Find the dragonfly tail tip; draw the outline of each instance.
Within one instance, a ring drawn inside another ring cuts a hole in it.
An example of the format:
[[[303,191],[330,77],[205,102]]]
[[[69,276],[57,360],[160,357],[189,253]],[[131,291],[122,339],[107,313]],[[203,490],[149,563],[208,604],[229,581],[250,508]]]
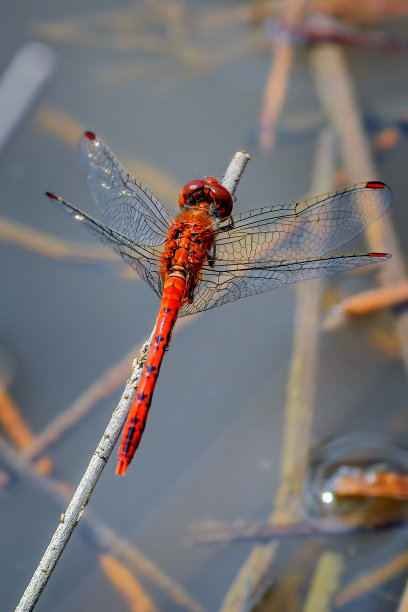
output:
[[[120,459],[117,466],[116,473],[117,475],[121,475],[124,476],[126,472],[128,465],[126,461]]]

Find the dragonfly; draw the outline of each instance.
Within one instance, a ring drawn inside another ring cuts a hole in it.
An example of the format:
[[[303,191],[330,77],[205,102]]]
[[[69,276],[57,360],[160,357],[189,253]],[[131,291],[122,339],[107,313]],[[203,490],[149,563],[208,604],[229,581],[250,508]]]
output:
[[[49,197],[104,243],[114,249],[148,284],[161,300],[159,312],[147,357],[123,432],[116,473],[124,476],[142,437],[160,368],[177,318],[207,310],[247,296],[259,294],[279,286],[349,270],[361,266],[385,261],[390,255],[382,253],[344,254],[327,255],[350,240],[386,211],[391,201],[391,189],[380,181],[364,182],[297,203],[269,206],[233,214],[233,199],[229,191],[214,177],[195,179],[183,185],[179,197],[180,214],[173,219],[158,199],[136,179],[129,175],[104,142],[92,132],[86,131],[79,140],[78,155],[94,199],[101,210],[106,224],[100,222],[53,193],[45,192]]]

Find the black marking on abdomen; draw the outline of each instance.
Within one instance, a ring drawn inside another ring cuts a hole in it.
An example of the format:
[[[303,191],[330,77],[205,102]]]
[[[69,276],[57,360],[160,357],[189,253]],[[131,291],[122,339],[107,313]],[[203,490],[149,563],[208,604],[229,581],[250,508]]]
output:
[[[126,439],[127,441],[131,441],[136,430],[136,428],[134,427],[130,427],[128,431],[127,437]]]

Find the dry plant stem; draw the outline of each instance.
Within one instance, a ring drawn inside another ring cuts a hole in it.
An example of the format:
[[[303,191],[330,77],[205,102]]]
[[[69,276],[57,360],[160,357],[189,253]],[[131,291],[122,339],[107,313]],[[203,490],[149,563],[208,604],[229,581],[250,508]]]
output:
[[[150,583],[154,588],[159,590],[181,607],[192,612],[201,612],[201,606],[193,601],[186,592],[169,578],[159,567],[125,539],[120,538],[111,528],[107,526],[88,510],[84,515],[78,525],[80,532],[99,554],[108,553],[126,561],[127,565],[136,575]],[[66,505],[72,495],[72,491],[70,487],[52,478],[41,475],[33,465],[27,462],[15,448],[0,435],[0,458],[21,480],[42,493],[55,507],[59,513]]]
[[[193,526],[193,534],[190,539],[191,544],[198,545],[228,544],[247,541],[269,542],[273,540],[314,536],[337,536],[355,534],[361,534],[367,531],[371,532],[375,529],[390,528],[401,529],[401,522],[383,525],[370,523],[348,524],[337,521],[317,520],[310,522],[303,522],[296,520],[292,523],[279,524],[270,522],[263,524],[244,524],[238,523],[224,524],[213,521],[204,521]]]
[[[377,178],[377,173],[370,155],[369,147],[364,134],[359,113],[355,100],[352,82],[349,76],[342,51],[333,45],[324,45],[310,52],[311,62],[316,81],[317,89],[324,109],[339,139],[343,160],[348,176],[352,182],[357,182],[365,179],[370,180]],[[403,258],[389,214],[372,224],[364,231],[370,250],[391,253],[393,258],[385,265],[381,267],[379,277],[382,286],[395,285],[405,281],[405,272]],[[408,312],[401,312],[396,319],[396,329],[401,346],[402,356],[405,367],[408,373]]]
[[[153,334],[143,346],[135,363],[132,375],[106,429],[76,490],[44,554],[17,607],[15,612],[26,612],[34,608],[54,568],[77,524],[86,506],[104,468],[123,427],[129,411],[135,390],[139,381]],[[244,170],[249,158],[245,152],[238,152],[234,156],[226,172],[223,183],[231,186],[231,192],[234,193],[240,177]]]
[[[23,449],[28,447],[35,437],[25,421],[22,417],[18,408],[2,382],[0,380],[0,426],[19,449]],[[50,458],[43,456],[36,463],[37,469],[43,474],[49,474],[52,470],[52,463]],[[0,489],[8,484],[9,480],[9,476],[5,472],[0,472]]]
[[[326,520],[309,522],[296,521],[283,524],[272,523],[258,524],[233,523],[229,524],[218,523],[214,521],[204,521],[193,526],[193,534],[189,541],[195,545],[203,545],[233,543],[251,540],[268,542],[277,539],[285,539],[293,537],[319,535],[325,536],[358,533],[373,529],[372,525],[358,525],[343,523],[334,520],[330,522]],[[396,528],[400,524],[395,524]]]
[[[388,286],[362,292],[342,300],[339,306],[344,315],[351,316],[362,316],[393,307],[401,305],[408,301],[408,281],[404,281],[396,285]]]
[[[288,36],[278,36],[274,44],[270,68],[264,92],[261,112],[260,115],[260,131],[259,144],[262,150],[266,150],[271,149],[275,143],[275,133],[277,124],[282,112],[286,97],[295,50]],[[302,18],[304,10],[306,6],[306,0],[288,0],[283,13],[283,22],[288,26],[294,27],[299,23]]]
[[[259,136],[259,145],[261,149],[265,151],[273,148],[275,141],[275,132],[278,121],[281,115],[284,104],[286,98],[291,68],[295,51],[292,45],[283,40],[275,43],[273,49],[270,67],[264,91],[261,111],[260,115]]]
[[[404,500],[408,500],[408,477],[404,475],[396,473],[391,473],[373,472],[368,474],[364,472],[356,475],[352,474],[339,476],[336,480],[333,487],[333,491],[337,496],[346,497],[354,496],[371,497],[379,497],[391,499]]]
[[[352,601],[362,596],[366,593],[374,589],[379,587],[389,580],[394,578],[399,574],[407,571],[408,565],[408,553],[404,552],[397,556],[387,563],[371,571],[365,570],[363,574],[346,585],[338,595],[335,602],[336,609],[347,605]],[[406,593],[404,592],[402,600],[406,599]]]
[[[158,612],[157,608],[152,600],[134,578],[131,572],[113,557],[109,555],[99,555],[99,561],[101,566],[107,577],[114,585],[116,589],[122,596],[127,605],[127,608],[132,612]]]
[[[118,262],[117,256],[105,247],[94,247],[75,242],[65,241],[54,237],[44,232],[40,232],[21,224],[9,220],[0,216],[0,240],[14,244],[44,256],[60,259],[96,263],[100,264],[104,262]]]
[[[299,285],[297,289],[297,303],[291,365],[287,388],[287,398],[284,417],[285,421],[281,455],[281,469],[280,484],[275,499],[274,509],[268,520],[273,523],[284,523],[298,521],[294,508],[290,508],[293,490],[290,480],[297,471],[300,476],[295,482],[297,488],[306,469],[309,434],[313,416],[314,394],[318,346],[318,313],[320,290],[320,280]],[[240,612],[248,609],[248,593],[260,589],[278,547],[277,541],[268,544],[255,546],[236,577],[225,597],[221,607],[221,612]],[[334,173],[334,135],[328,131],[323,133],[319,141],[311,189],[313,193],[323,193],[330,190]]]
[[[323,553],[319,560],[312,580],[310,589],[306,597],[305,605],[303,609],[304,612],[328,612],[333,609],[333,604],[332,597],[339,587],[340,579],[343,570],[344,564],[343,556],[337,553],[328,551]]]
[[[403,595],[399,603],[399,604],[398,608],[396,612],[408,612],[408,582],[407,582],[404,590]]]

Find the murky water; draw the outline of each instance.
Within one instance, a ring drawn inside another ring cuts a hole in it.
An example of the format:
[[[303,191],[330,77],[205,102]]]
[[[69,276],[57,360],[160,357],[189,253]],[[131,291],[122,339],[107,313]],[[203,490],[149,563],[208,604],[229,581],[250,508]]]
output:
[[[215,8],[234,9],[235,3],[152,3],[14,3],[6,1],[1,8],[0,32],[1,70],[5,70],[15,52],[27,41],[42,40],[55,51],[58,67],[0,153],[0,216],[57,238],[95,245],[92,239],[46,200],[42,193],[49,188],[98,217],[77,161],[73,144],[84,127],[99,133],[115,152],[169,207],[175,206],[174,190],[195,176],[222,174],[235,150],[245,148],[254,154],[237,191],[237,210],[299,199],[309,191],[318,131],[322,121],[305,51],[297,53],[275,151],[261,154],[256,147],[258,117],[271,55],[261,26],[213,17]],[[185,546],[190,525],[200,519],[266,521],[278,486],[287,378],[291,356],[295,292],[289,287],[201,314],[176,333],[162,369],[143,443],[125,480],[114,476],[114,460],[109,463],[91,500],[90,509],[103,522],[138,548],[207,610],[218,610],[226,593],[251,550],[253,542],[201,548]],[[37,434],[139,341],[149,336],[159,302],[147,286],[122,276],[122,263],[95,264],[56,260],[4,240],[0,244],[0,347],[12,365],[10,392],[28,425]],[[389,320],[372,320],[320,335],[319,371],[311,443],[354,432],[388,432],[406,436],[406,374],[399,358],[372,341],[375,329],[388,334]],[[39,489],[15,478],[0,493],[0,609],[13,609],[59,520],[60,512]],[[130,610],[101,571],[99,555],[79,530],[73,536],[37,607],[43,612]],[[291,574],[292,559],[297,557],[304,597],[320,551],[334,547],[345,554],[344,585],[362,568],[385,563],[405,550],[403,532],[392,531],[317,542],[293,538],[271,564],[272,585],[283,584]],[[346,53],[360,104],[367,118],[389,121],[407,114],[406,56],[386,55],[362,50]],[[122,391],[118,390],[98,404],[89,417],[49,450],[56,478],[75,487]],[[403,251],[407,254],[407,141],[402,138],[397,146],[377,158],[378,177],[393,186],[393,214]],[[404,583],[406,569],[393,578],[343,606],[347,610],[394,610]],[[369,275],[334,279],[329,284],[349,293],[373,286]],[[161,610],[181,609],[161,589],[142,581]],[[407,37],[407,20],[383,27],[394,36]],[[362,238],[348,250],[362,248]]]

